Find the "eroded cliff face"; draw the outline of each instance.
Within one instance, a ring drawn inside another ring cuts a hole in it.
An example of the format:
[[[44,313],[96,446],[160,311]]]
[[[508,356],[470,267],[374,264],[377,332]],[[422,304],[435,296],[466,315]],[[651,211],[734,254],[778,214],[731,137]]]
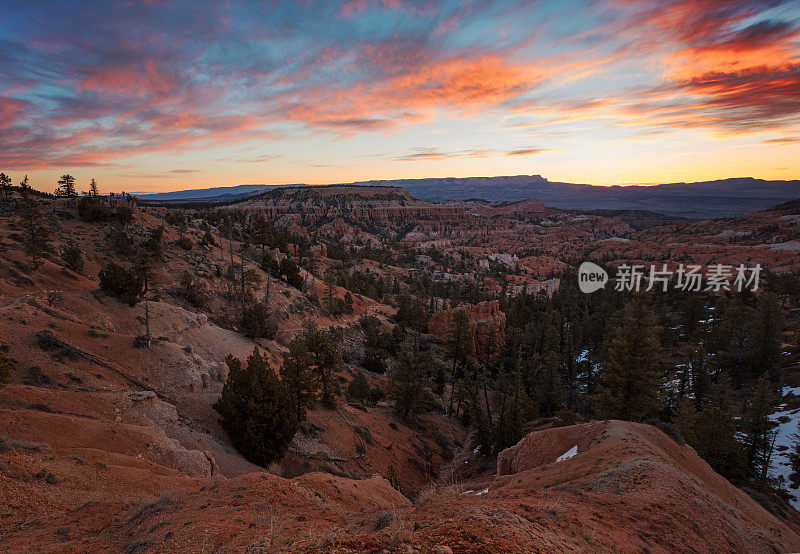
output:
[[[454,312],[458,309],[462,309],[469,315],[473,354],[480,359],[484,359],[488,356],[489,360],[496,360],[499,355],[499,346],[505,342],[505,327],[506,317],[499,307],[499,302],[495,300],[482,302],[475,305],[461,305],[455,308],[448,307],[435,311],[429,323],[429,332],[441,341],[445,340],[452,324]]]
[[[412,198],[405,190],[381,187],[321,187],[317,190],[301,189],[287,189],[266,193],[241,204],[236,205],[236,209],[263,215],[269,219],[278,219],[288,215],[297,216],[306,224],[340,219],[351,220],[361,220],[372,224],[376,223],[401,222],[411,219],[425,219],[434,218],[438,220],[463,221],[469,216],[465,206],[432,203]]]

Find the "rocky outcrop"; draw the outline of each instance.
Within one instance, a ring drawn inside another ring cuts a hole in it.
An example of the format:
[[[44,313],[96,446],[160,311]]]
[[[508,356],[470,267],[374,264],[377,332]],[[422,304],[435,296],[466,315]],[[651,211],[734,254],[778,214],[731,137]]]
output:
[[[454,312],[458,309],[465,310],[470,320],[473,354],[480,359],[484,359],[488,356],[490,360],[496,360],[499,355],[499,346],[505,342],[505,329],[506,315],[500,310],[498,301],[486,301],[473,306],[467,305],[461,305],[455,309],[448,307],[438,310],[433,314],[429,323],[429,332],[441,341],[445,340],[452,324]]]

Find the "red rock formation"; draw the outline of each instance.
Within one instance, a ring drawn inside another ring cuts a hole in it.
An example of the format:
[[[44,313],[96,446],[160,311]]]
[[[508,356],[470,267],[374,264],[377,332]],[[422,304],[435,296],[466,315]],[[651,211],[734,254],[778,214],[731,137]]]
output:
[[[473,306],[467,305],[461,305],[456,309],[464,309],[469,317],[472,337],[472,347],[474,355],[480,359],[485,359],[487,352],[487,347],[490,351],[488,356],[492,360],[496,360],[500,354],[498,346],[505,342],[505,328],[506,316],[499,308],[499,301],[485,301]],[[446,307],[433,313],[429,325],[429,332],[441,341],[445,340],[453,320],[453,314],[456,310],[450,307]]]

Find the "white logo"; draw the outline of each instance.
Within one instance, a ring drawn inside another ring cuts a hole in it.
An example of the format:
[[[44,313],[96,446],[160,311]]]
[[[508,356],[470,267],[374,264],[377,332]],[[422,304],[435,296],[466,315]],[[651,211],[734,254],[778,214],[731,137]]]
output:
[[[591,293],[603,288],[609,279],[608,274],[603,268],[591,262],[584,262],[579,266],[578,275],[579,287],[582,293]]]

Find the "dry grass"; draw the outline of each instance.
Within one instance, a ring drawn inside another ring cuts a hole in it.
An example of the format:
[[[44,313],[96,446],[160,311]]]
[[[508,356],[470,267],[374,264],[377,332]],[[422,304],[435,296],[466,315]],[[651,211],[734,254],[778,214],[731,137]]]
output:
[[[270,463],[266,469],[267,472],[271,474],[279,477],[283,477],[284,473],[284,469],[279,462],[275,461],[275,462]]]
[[[389,549],[397,549],[405,543],[409,542],[412,538],[412,526],[411,522],[407,521],[396,511],[393,509],[394,515],[387,529],[389,537]]]
[[[414,503],[417,506],[425,504],[436,498],[450,498],[458,496],[467,490],[463,482],[451,479],[451,481],[441,484],[429,484],[420,491]]]

